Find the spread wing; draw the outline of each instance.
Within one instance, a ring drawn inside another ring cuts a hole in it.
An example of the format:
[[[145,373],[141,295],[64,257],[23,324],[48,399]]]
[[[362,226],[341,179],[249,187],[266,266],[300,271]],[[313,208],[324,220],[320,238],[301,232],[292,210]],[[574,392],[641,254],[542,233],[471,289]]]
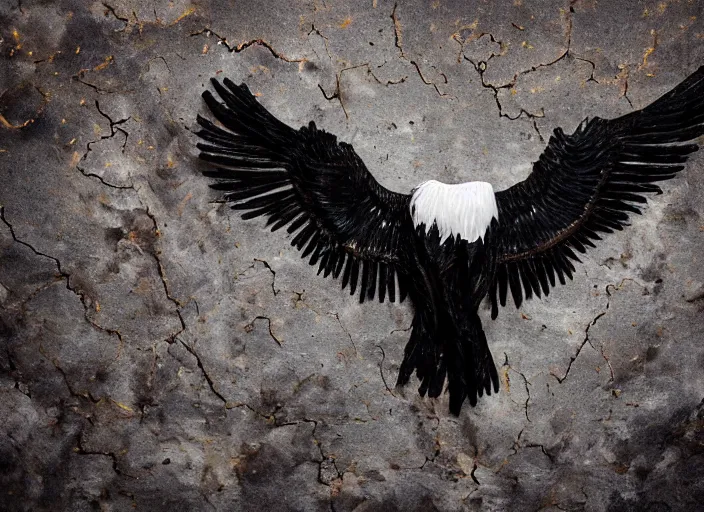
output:
[[[704,65],[682,83],[644,109],[613,120],[595,118],[584,121],[572,135],[565,135],[561,129],[556,129],[546,148],[527,179],[496,195],[499,217],[499,226],[496,237],[498,267],[489,292],[492,303],[492,318],[498,314],[497,298],[504,307],[508,288],[518,308],[524,297],[547,295],[556,278],[564,285],[566,275],[570,280],[575,269],[571,260],[580,261],[575,252],[583,253],[600,238],[600,233],[610,233],[628,224],[629,214],[641,214],[639,205],[646,203],[646,194],[662,192],[655,182],[673,178],[681,170],[689,155],[698,149],[697,143],[686,143],[704,134]]]
[[[407,293],[407,279],[402,257],[404,244],[412,238],[409,204],[410,196],[391,192],[377,183],[351,145],[337,141],[336,136],[317,129],[314,123],[296,130],[279,121],[257,102],[244,83],[238,86],[226,78],[222,84],[212,78],[212,85],[224,103],[219,102],[208,90],[202,95],[211,112],[225,129],[199,116],[200,157],[214,166],[203,174],[218,180],[212,187],[225,192],[224,197],[233,209],[244,210],[243,220],[265,215],[272,232],[288,225],[287,232],[295,234],[291,242],[313,266],[318,264],[318,272],[337,277],[342,273],[342,288],[349,286],[352,295],[359,285],[360,302],[373,299],[378,290],[379,300],[396,300],[396,280],[401,301]]]

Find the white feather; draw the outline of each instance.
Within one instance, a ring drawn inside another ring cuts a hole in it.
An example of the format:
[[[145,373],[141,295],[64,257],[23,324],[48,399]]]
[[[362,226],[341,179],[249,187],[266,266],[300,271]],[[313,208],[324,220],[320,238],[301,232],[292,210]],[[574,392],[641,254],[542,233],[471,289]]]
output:
[[[498,219],[498,211],[492,184],[484,182],[470,182],[453,185],[446,184],[433,180],[422,183],[414,191],[411,199],[410,206],[413,220],[416,227],[424,223],[427,230],[436,222],[442,243],[449,237],[459,234],[462,239],[473,242],[484,236],[493,218]]]

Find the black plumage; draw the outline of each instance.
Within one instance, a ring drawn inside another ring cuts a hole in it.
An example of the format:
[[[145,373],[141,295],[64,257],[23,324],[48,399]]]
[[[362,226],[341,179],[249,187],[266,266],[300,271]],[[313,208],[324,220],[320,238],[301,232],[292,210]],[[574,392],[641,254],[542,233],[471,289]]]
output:
[[[482,300],[488,296],[494,319],[510,294],[517,308],[526,299],[548,295],[552,286],[573,278],[574,262],[605,234],[621,230],[646,201],[646,194],[662,192],[654,182],[672,179],[699,145],[689,142],[704,134],[704,66],[679,85],[644,109],[610,121],[598,118],[584,121],[571,136],[557,128],[527,179],[494,195],[497,214],[481,231],[485,234],[476,240],[466,240],[457,233],[443,237],[438,224],[417,223],[412,219],[413,195],[394,193],[379,185],[350,145],[311,124],[296,130],[282,123],[260,105],[245,86],[211,80],[220,102],[207,90],[202,96],[221,127],[198,115],[200,158],[213,166],[203,174],[216,180],[212,187],[225,192],[223,198],[246,219],[264,215],[272,232],[286,226],[292,243],[323,276],[341,277],[342,289],[347,287],[363,301],[375,299],[394,301],[410,296],[415,308],[412,330],[398,376],[398,385],[405,385],[415,370],[421,396],[439,397],[447,381],[451,412],[458,415],[465,398],[474,406],[481,395],[499,391],[498,376],[477,311]]]

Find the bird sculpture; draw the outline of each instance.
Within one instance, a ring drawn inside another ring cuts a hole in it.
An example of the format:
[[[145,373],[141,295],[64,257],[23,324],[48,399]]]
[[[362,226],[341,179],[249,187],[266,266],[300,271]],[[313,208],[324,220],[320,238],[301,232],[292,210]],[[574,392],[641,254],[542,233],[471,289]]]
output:
[[[450,413],[458,415],[466,399],[473,407],[484,393],[499,392],[499,378],[477,310],[488,296],[493,320],[510,293],[516,307],[533,296],[549,295],[550,289],[575,273],[574,261],[605,234],[620,230],[628,224],[630,214],[639,214],[648,194],[663,192],[655,183],[673,178],[698,146],[694,140],[704,134],[704,65],[675,88],[645,108],[614,119],[586,118],[570,136],[557,127],[527,179],[497,193],[485,181],[454,184],[426,181],[407,194],[393,192],[379,185],[352,146],[310,123],[297,131],[277,119],[256,100],[246,85],[210,80],[221,102],[208,90],[201,95],[220,126],[198,115],[200,158],[210,164],[204,175],[217,180],[210,186],[225,193],[223,198],[236,210],[245,210],[243,220],[263,216],[273,232],[286,226],[293,245],[325,276],[341,277],[342,287],[359,294],[359,300],[398,301],[410,296],[415,313],[396,385],[404,386],[415,370],[421,396],[438,397],[448,383]]]

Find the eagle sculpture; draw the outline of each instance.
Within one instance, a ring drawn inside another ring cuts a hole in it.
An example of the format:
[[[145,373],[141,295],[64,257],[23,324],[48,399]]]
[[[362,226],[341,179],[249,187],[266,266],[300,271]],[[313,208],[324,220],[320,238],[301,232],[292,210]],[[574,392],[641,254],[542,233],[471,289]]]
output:
[[[524,299],[549,294],[551,288],[575,273],[574,261],[605,234],[624,228],[631,214],[640,214],[647,194],[663,192],[654,182],[672,179],[699,145],[692,141],[704,134],[704,65],[682,83],[644,109],[610,120],[598,118],[585,119],[571,136],[556,128],[528,178],[503,191],[495,192],[489,183],[471,182],[453,185],[427,180],[407,194],[393,192],[379,185],[352,147],[311,123],[297,130],[279,121],[257,101],[245,85],[211,79],[220,101],[207,90],[201,95],[220,126],[198,115],[200,158],[211,164],[204,175],[218,180],[211,187],[224,191],[224,199],[246,219],[265,216],[272,232],[286,226],[292,243],[325,276],[341,277],[342,287],[359,294],[359,302],[375,299],[394,301],[410,297],[416,313],[396,384],[403,387],[414,371],[420,381],[420,396],[439,397],[447,381],[450,411],[457,416],[466,398],[473,407],[484,393],[499,392],[499,379],[477,311],[483,298],[490,298],[492,320],[510,295],[518,308]]]

